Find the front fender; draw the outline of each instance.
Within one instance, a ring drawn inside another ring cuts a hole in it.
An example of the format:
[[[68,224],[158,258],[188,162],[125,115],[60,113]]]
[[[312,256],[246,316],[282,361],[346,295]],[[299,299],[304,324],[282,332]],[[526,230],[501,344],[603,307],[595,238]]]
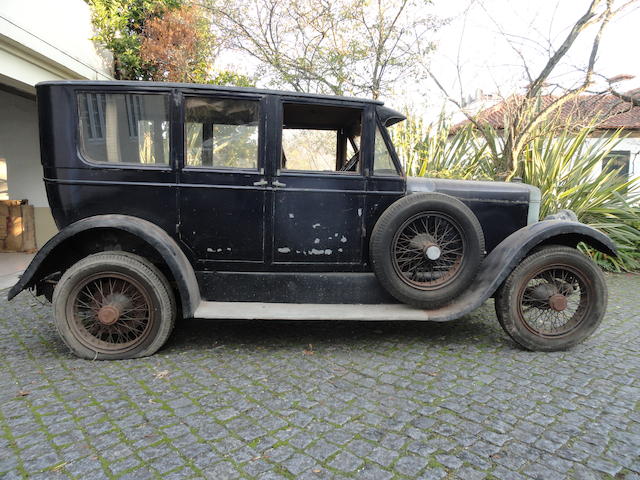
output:
[[[23,290],[32,287],[40,280],[42,275],[41,268],[44,262],[50,254],[56,255],[56,248],[80,233],[99,228],[107,228],[125,231],[136,236],[151,246],[164,259],[176,282],[181,301],[184,316],[188,318],[192,316],[200,302],[199,288],[193,268],[184,253],[173,239],[163,229],[148,221],[135,217],[123,215],[101,215],[86,218],[73,223],[63,229],[46,243],[38,252],[19,280],[11,289],[8,295],[9,301]]]
[[[611,256],[617,256],[617,250],[612,240],[600,231],[579,222],[562,220],[545,220],[520,229],[506,238],[492,250],[490,254],[484,259],[480,267],[480,271],[472,286],[449,305],[433,311],[429,311],[429,320],[444,321],[454,319],[473,311],[494,294],[507,277],[524,258],[537,246],[547,244],[559,244],[574,247],[581,241],[596,249]]]

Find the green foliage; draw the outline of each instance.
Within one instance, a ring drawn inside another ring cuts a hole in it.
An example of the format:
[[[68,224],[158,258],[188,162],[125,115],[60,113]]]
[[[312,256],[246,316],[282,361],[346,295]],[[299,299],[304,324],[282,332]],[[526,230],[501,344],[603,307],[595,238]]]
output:
[[[561,130],[553,129],[553,134],[547,136],[543,125],[522,152],[516,173],[524,182],[539,187],[542,193],[541,218],[562,209],[571,209],[577,214],[580,221],[600,230],[610,236],[619,248],[619,258],[611,258],[583,246],[580,247],[606,269],[614,271],[627,271],[640,269],[640,181],[636,179],[630,181],[620,178],[616,171],[601,170],[602,161],[619,143],[622,137],[621,131],[604,138],[592,138],[593,126],[574,129],[567,127]],[[409,157],[407,173],[420,176],[471,179],[499,179],[502,164],[500,156],[502,139],[499,133],[489,127],[481,134],[471,125],[453,131],[442,116],[433,126],[419,127],[419,123],[410,119],[403,132],[393,132],[394,139],[399,142],[398,150],[403,153],[411,147],[415,150]]]
[[[585,248],[601,266],[613,271],[634,270],[640,269],[640,229],[640,189],[634,189],[638,184],[637,180],[626,181],[619,176],[617,171],[601,170],[602,161],[619,143],[621,136],[620,130],[609,137],[594,139],[588,138],[593,128],[587,127],[575,132],[565,130],[557,137],[540,136],[528,145],[523,154],[518,173],[525,183],[535,185],[542,190],[541,217],[561,209],[571,209],[576,213],[580,221],[600,230],[611,237],[619,247],[619,258],[610,258]]]
[[[445,115],[441,114],[437,122],[428,125],[421,119],[408,115],[407,121],[397,124],[391,128],[391,135],[396,149],[400,157],[404,159],[406,170],[409,175],[443,178],[478,179],[492,179],[492,165],[490,151],[483,139],[478,137],[471,125],[453,131]]]
[[[217,39],[211,34],[209,19],[198,9],[191,7],[192,11],[175,16],[172,22],[178,22],[177,26],[167,21],[164,25],[160,22],[174,17],[168,13],[178,13],[188,8],[186,0],[87,0],[92,9],[92,20],[96,31],[95,40],[113,53],[115,66],[114,74],[117,79],[140,80],[163,80],[188,81],[220,85],[255,86],[255,79],[228,70],[213,72],[212,65]],[[181,43],[177,27],[188,30],[182,33],[186,36]],[[153,38],[148,37],[152,25]]]
[[[143,61],[140,54],[141,42],[141,37],[147,18],[161,16],[164,11],[178,7],[182,4],[182,0],[87,0],[92,9],[92,21],[97,33],[93,39],[101,44],[113,53],[115,65],[115,78],[120,79],[147,80],[152,78],[154,66]]]
[[[202,83],[205,83],[223,86],[256,87],[256,79],[251,77],[228,70],[223,70],[225,71],[216,72],[213,77]]]

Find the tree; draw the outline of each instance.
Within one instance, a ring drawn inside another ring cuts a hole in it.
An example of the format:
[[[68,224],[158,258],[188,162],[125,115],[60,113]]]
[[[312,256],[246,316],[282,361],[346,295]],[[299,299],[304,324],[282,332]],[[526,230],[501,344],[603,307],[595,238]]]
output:
[[[92,8],[93,23],[97,33],[94,39],[113,52],[115,63],[114,78],[132,80],[150,80],[207,83],[226,85],[254,86],[254,80],[242,74],[227,70],[217,71],[213,68],[219,44],[211,32],[211,26],[208,18],[201,9],[182,0],[87,0]]]
[[[146,21],[141,35],[140,56],[144,64],[152,65],[149,74],[153,80],[184,82],[204,83],[211,79],[209,70],[214,58],[214,39],[210,32],[209,23],[200,13],[197,7],[188,5],[183,6],[169,10],[161,16],[151,15]]]
[[[410,78],[417,81],[426,75],[425,64],[434,47],[429,35],[441,26],[442,22],[427,11],[431,0],[237,0],[231,4],[224,0],[206,0],[206,5],[221,36],[227,40],[229,46],[246,54],[258,61],[267,75],[277,84],[302,91],[340,95],[366,95],[376,98],[390,91],[395,84]]]
[[[144,62],[140,55],[141,37],[146,22],[151,18],[158,17],[168,10],[177,8],[181,5],[181,0],[87,0],[92,10],[92,19],[96,34],[93,39],[104,46],[114,54],[114,75],[116,79],[148,80],[152,78],[155,67],[151,64]]]
[[[510,96],[504,101],[504,133],[501,151],[497,150],[489,135],[487,128],[472,115],[466,113],[461,102],[451,95],[432,71],[430,75],[440,90],[462,111],[481,134],[487,136],[487,144],[492,146],[492,153],[500,170],[499,176],[507,180],[511,179],[517,172],[521,155],[525,147],[541,135],[549,135],[554,123],[554,117],[561,118],[560,111],[581,94],[587,92],[594,84],[597,74],[595,68],[599,48],[602,37],[611,20],[638,0],[629,0],[622,2],[611,0],[592,0],[584,13],[577,19],[564,38],[556,47],[550,44],[548,60],[537,74],[533,74],[527,60],[518,46],[502,29],[500,25],[496,26],[522,61],[523,70],[528,82],[522,93]],[[588,56],[579,81],[570,87],[554,86],[561,91],[561,95],[556,95],[551,102],[541,100],[552,74],[575,43],[591,26],[595,30]],[[543,125],[545,130],[540,130]]]

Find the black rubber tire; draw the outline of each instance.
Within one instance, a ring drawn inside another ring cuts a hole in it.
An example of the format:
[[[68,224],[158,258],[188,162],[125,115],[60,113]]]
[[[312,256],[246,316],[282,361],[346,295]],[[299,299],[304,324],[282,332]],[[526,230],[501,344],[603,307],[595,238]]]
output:
[[[520,346],[530,351],[560,351],[570,349],[592,335],[600,324],[606,311],[608,298],[607,286],[601,269],[589,258],[573,248],[562,246],[545,246],[524,259],[514,270],[500,287],[495,298],[495,309],[500,324],[506,333]],[[520,303],[519,292],[523,286],[535,273],[546,267],[552,268],[564,265],[581,272],[584,278],[588,299],[580,321],[569,331],[560,335],[548,336],[538,334],[527,327],[526,322],[520,314]]]
[[[370,256],[373,270],[383,287],[400,302],[424,308],[436,308],[450,303],[471,284],[476,276],[485,252],[484,236],[481,225],[472,211],[461,201],[448,195],[436,193],[411,194],[396,201],[383,212],[372,231],[370,242]],[[407,284],[396,271],[394,265],[393,238],[406,221],[416,215],[429,212],[443,214],[456,223],[461,233],[464,244],[463,258],[455,276],[439,288],[424,290]]]
[[[109,251],[90,255],[74,264],[64,273],[54,289],[52,301],[54,312],[54,323],[63,341],[75,355],[81,358],[96,360],[112,360],[138,358],[152,355],[160,349],[169,337],[175,325],[176,313],[176,303],[174,293],[166,278],[155,265],[143,258],[129,252]],[[87,279],[103,272],[114,272],[134,278],[144,289],[150,300],[150,306],[154,313],[154,322],[149,328],[149,333],[138,343],[127,349],[114,352],[98,351],[77,335],[71,327],[68,312],[74,290]]]

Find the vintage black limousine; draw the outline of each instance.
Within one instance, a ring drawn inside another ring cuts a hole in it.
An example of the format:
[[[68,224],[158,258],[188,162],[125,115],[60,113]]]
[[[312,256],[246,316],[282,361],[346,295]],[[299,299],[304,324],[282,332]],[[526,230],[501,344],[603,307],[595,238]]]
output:
[[[60,232],[40,250],[9,295],[9,299],[28,288],[52,301],[56,325],[65,343],[78,356],[93,359],[131,358],[154,354],[168,338],[177,318],[328,320],[451,320],[467,314],[493,295],[500,324],[518,344],[532,350],[567,349],[588,337],[602,320],[607,302],[606,286],[599,268],[575,248],[581,241],[609,255],[616,255],[616,248],[607,236],[579,222],[568,212],[539,222],[540,190],[526,184],[406,178],[387,131],[404,116],[376,101],[265,90],[168,83],[64,81],[37,85],[42,163],[49,203]]]

